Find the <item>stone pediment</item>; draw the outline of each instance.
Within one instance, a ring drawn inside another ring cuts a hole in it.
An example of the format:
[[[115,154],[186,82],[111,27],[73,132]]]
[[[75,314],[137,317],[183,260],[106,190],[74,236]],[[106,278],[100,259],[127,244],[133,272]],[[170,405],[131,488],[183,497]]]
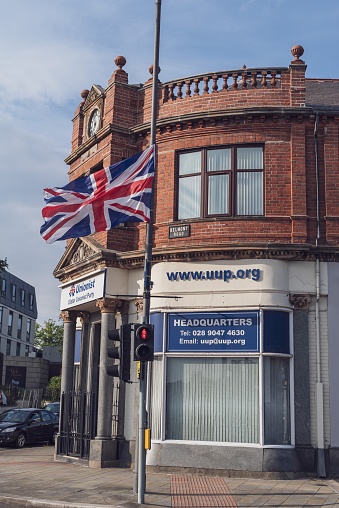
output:
[[[61,280],[69,277],[73,277],[76,272],[86,272],[90,266],[92,270],[94,265],[102,260],[102,246],[92,238],[89,238],[77,238],[72,240],[66,247],[65,251],[53,273],[55,277]]]
[[[92,87],[89,93],[88,94],[84,104],[83,109],[85,111],[89,108],[99,99],[103,99],[105,95],[105,90],[99,85],[92,85]]]

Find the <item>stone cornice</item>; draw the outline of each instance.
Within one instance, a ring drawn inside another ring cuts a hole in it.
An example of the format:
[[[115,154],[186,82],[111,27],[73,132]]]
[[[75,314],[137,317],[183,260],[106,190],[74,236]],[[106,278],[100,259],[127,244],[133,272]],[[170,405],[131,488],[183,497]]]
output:
[[[335,262],[339,261],[339,247],[317,247],[307,244],[294,245],[284,244],[266,244],[229,246],[215,245],[204,246],[191,244],[190,246],[176,247],[170,247],[158,249],[153,248],[152,263],[171,261],[182,262],[201,261],[256,259],[259,260],[270,259],[288,261],[314,261],[318,258],[323,262]],[[54,276],[63,282],[69,281],[83,275],[91,269],[110,267],[129,269],[143,268],[144,264],[144,251],[120,252],[115,252],[107,249],[103,249],[94,257],[97,259],[90,258],[87,270],[84,271],[84,265],[78,265],[66,266],[54,272]]]
[[[171,248],[153,249],[152,258],[153,262],[171,261],[205,261],[227,259],[231,260],[248,259],[275,259],[291,261],[313,261],[318,258],[322,261],[332,262],[339,260],[339,248],[331,247],[316,247],[306,244],[297,245],[279,244],[267,244],[232,246],[211,245],[207,246],[196,245]],[[144,259],[144,253],[139,251],[139,253],[118,253],[119,265],[125,268],[129,267],[133,268],[137,265],[142,266]]]
[[[289,121],[293,118],[300,119],[309,119],[313,114],[313,108],[309,107],[298,108],[292,107],[256,107],[254,108],[232,108],[203,111],[181,115],[177,115],[172,117],[161,118],[157,120],[157,128],[160,129],[170,126],[176,127],[180,124],[192,123],[201,121],[220,120],[226,120],[236,117],[247,117],[250,122],[252,122],[253,117],[259,117],[262,122],[263,115],[267,118],[272,117],[275,122],[279,117]],[[146,122],[130,128],[131,133],[139,134],[150,131],[150,122]]]
[[[308,121],[314,119],[315,109],[318,114],[339,118],[339,109],[329,111],[307,106],[302,108],[290,107],[279,107],[229,108],[222,110],[211,110],[157,119],[157,130],[163,131],[180,130],[180,126],[196,124],[200,127],[205,126],[213,126],[213,121],[223,121],[226,125],[234,119],[237,125],[237,119],[244,118],[248,123],[252,123],[254,119],[259,119],[261,122],[269,120],[278,121],[278,119],[282,119],[286,121]],[[122,134],[126,136],[137,135],[144,135],[149,132],[151,126],[150,121],[130,127],[124,127],[113,124],[108,125],[99,130],[97,134],[93,136],[86,141],[65,159],[65,163],[69,165],[74,162],[99,142],[110,134],[115,133]]]

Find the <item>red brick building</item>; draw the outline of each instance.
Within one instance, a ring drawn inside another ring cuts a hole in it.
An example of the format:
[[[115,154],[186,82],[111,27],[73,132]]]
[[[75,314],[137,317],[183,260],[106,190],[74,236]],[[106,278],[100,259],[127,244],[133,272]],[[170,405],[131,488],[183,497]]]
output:
[[[267,472],[317,472],[322,476],[338,470],[339,416],[333,387],[338,383],[336,321],[338,296],[339,210],[338,126],[339,122],[339,80],[308,79],[301,45],[292,48],[293,59],[288,67],[248,68],[193,76],[158,84],[157,161],[154,195],[155,199],[151,309],[151,322],[155,323],[156,357],[150,373],[149,416],[152,429],[152,448],[147,455],[148,465]],[[72,388],[76,318],[82,321],[82,352],[78,387],[94,390],[97,402],[93,405],[96,421],[88,451],[89,465],[99,466],[134,462],[136,395],[133,384],[112,387],[112,379],[106,376],[108,328],[138,321],[142,303],[145,224],[126,223],[109,231],[70,241],[54,273],[62,285],[61,308],[65,322],[65,341],[63,367],[63,387],[66,392]],[[89,174],[127,158],[149,146],[152,93],[152,77],[143,85],[129,84],[123,57],[116,57],[117,68],[105,88],[95,85],[84,91],[73,121],[72,151],[67,160],[70,180]],[[106,403],[118,395],[115,425]],[[68,299],[71,285],[86,293],[82,299]],[[132,361],[133,377],[136,381],[135,365]]]

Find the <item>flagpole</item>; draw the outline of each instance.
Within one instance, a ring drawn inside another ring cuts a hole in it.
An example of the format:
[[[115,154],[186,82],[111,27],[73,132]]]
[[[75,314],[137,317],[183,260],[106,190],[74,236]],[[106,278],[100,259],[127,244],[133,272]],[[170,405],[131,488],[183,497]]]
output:
[[[147,362],[140,362],[140,369],[139,392],[139,412],[138,457],[138,504],[144,504],[144,498],[146,482],[146,461],[145,438],[145,430],[147,426],[146,398],[147,382]],[[154,178],[151,196],[150,215],[150,221],[146,226],[145,260],[144,265],[144,281],[143,304],[143,323],[148,325],[150,318],[150,294],[152,285],[151,278],[152,249],[153,239],[154,203]],[[160,27],[161,7],[161,0],[156,0],[156,13],[155,24],[154,47],[153,73],[152,94],[151,130],[150,137],[150,145],[156,145],[156,125],[158,105],[158,84],[159,62]],[[154,158],[154,167],[156,172],[157,164],[157,152],[155,149]]]

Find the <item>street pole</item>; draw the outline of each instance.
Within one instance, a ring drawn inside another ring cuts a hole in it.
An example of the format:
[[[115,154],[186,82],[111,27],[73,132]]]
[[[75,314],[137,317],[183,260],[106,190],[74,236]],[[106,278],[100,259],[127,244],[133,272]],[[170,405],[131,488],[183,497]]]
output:
[[[146,461],[145,438],[145,431],[147,423],[146,401],[147,381],[147,362],[141,362],[140,367],[139,394],[139,406],[138,461],[138,504],[144,504],[144,500],[146,481]],[[153,233],[154,207],[154,182],[151,196],[150,215],[150,221],[146,226],[146,239],[145,252],[144,275],[143,310],[143,323],[148,325],[150,316],[151,271],[152,255]],[[156,0],[156,12],[155,25],[154,48],[153,73],[151,126],[150,145],[156,145],[156,124],[158,105],[158,84],[159,62],[160,25],[161,7],[161,0]],[[157,162],[157,153],[155,149],[154,158],[154,167],[156,172]]]

